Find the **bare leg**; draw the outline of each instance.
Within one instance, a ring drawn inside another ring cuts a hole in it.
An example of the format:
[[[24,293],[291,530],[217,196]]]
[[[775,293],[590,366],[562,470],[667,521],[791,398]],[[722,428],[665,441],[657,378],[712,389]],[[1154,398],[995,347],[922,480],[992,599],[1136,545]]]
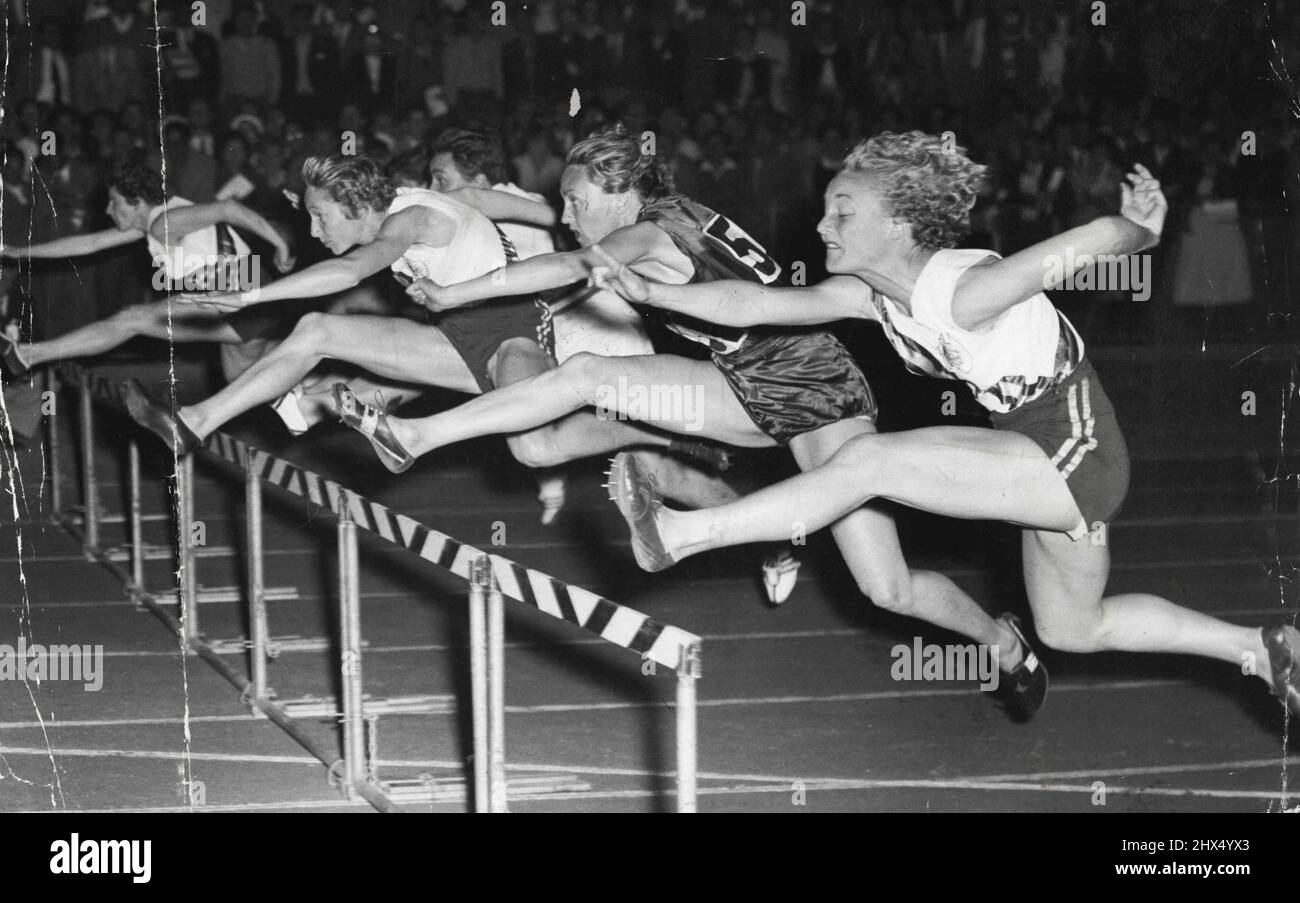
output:
[[[775,444],[748,417],[716,368],[710,363],[663,355],[608,357],[578,353],[558,367],[485,394],[451,410],[413,421],[390,417],[390,426],[397,439],[410,453],[417,456],[448,444],[495,433],[512,433],[549,424],[586,407],[599,406],[601,420],[589,414],[555,425],[550,440],[557,446],[588,455],[638,444],[640,440],[629,437],[640,430],[621,430],[628,435],[614,437],[618,431],[610,426],[631,427],[622,417],[638,418],[670,431],[747,447],[763,447]],[[684,404],[651,405],[647,400],[654,391],[677,391]],[[594,443],[603,436],[603,447]]]
[[[478,391],[473,376],[453,346],[438,329],[398,318],[355,315],[343,316],[310,313],[303,316],[291,335],[267,356],[257,362],[226,388],[202,403],[179,409],[180,418],[201,439],[235,416],[285,393],[306,376],[322,359],[330,358],[356,364],[383,377],[445,387],[468,393]]]
[[[821,529],[873,498],[886,498],[930,512],[953,517],[998,520],[1049,530],[1067,532],[1079,524],[1079,511],[1063,479],[1037,445],[1019,434],[978,428],[938,427],[886,434],[862,434],[851,439],[822,466],[752,494],[729,506],[700,512],[661,512],[661,532],[667,548],[677,559],[709,548],[788,537],[796,524],[807,531]]]
[[[856,509],[830,525],[831,532],[860,590],[877,606],[965,635],[980,644],[1000,646],[997,662],[1002,671],[1011,671],[1021,660],[1017,638],[1006,625],[994,620],[980,605],[945,575],[931,571],[909,570],[900,546],[892,516],[885,510],[869,506]],[[854,436],[876,432],[874,424],[861,418],[837,422],[796,438],[790,446],[799,467],[807,472],[821,465]]]
[[[1022,543],[1026,586],[1038,633],[1048,645],[1068,652],[1091,652],[1104,650],[1162,652],[1197,655],[1240,665],[1254,664],[1257,677],[1270,682],[1270,660],[1259,629],[1233,625],[1150,594],[1130,593],[1102,598],[1110,569],[1109,548],[1084,540],[1077,542],[1058,532],[1024,530]]]
[[[1074,651],[1118,650],[1179,652],[1241,663],[1246,652],[1254,656],[1258,676],[1269,681],[1269,658],[1258,631],[1234,626],[1151,595],[1133,594],[1101,599],[1110,566],[1107,548],[1064,535],[1083,519],[1066,483],[1039,447],[1019,434],[972,428],[936,428],[884,435],[862,435],[851,440],[824,466],[710,512],[660,512],[666,547],[677,557],[711,547],[769,539],[788,529],[793,511],[812,531],[843,517],[845,507],[879,496],[927,511],[962,518],[996,519],[1030,526],[1025,543],[1026,584],[1041,636],[1048,645]]]
[[[220,315],[189,305],[173,304],[170,331],[168,327],[168,301],[160,301],[130,306],[107,318],[84,326],[51,340],[27,345],[21,352],[22,359],[32,367],[48,362],[95,355],[110,351],[138,335],[181,342],[201,342],[238,343],[243,340]]]

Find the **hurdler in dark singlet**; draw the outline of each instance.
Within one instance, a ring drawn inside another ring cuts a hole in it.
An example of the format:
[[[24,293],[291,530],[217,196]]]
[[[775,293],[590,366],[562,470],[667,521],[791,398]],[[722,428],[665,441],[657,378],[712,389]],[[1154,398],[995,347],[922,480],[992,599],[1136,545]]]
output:
[[[655,310],[656,315],[667,329],[710,350],[713,361],[750,417],[764,433],[781,443],[834,422],[858,417],[875,421],[876,402],[864,375],[839,341],[824,329],[791,327],[736,328],[714,324],[681,314]],[[692,283],[740,279],[776,286],[789,284],[783,269],[762,246],[728,218],[679,194],[648,203],[642,210],[638,221],[650,222],[662,229],[693,265]]]

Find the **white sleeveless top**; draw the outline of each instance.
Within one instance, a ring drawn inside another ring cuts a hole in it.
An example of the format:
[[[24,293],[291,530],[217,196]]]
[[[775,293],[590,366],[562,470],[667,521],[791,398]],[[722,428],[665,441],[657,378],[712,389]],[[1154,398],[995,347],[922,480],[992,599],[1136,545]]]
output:
[[[910,313],[894,301],[873,291],[873,303],[887,337],[911,370],[924,375],[960,380],[970,385],[979,403],[991,412],[1007,413],[1037,398],[1066,379],[1084,357],[1084,344],[1070,323],[1041,292],[1003,312],[993,323],[978,331],[967,331],[953,322],[951,307],[957,281],[969,268],[989,258],[1001,259],[993,251],[948,249],[936,252],[923,268],[910,298]]]
[[[514,245],[520,260],[525,260],[534,256],[555,251],[553,239],[549,230],[535,225],[511,222],[502,222],[497,224]],[[500,191],[541,203],[547,203],[542,195],[524,190],[512,183],[499,183],[492,186],[492,190]]]
[[[495,225],[479,211],[432,190],[413,188],[398,188],[396,197],[388,209],[388,217],[412,206],[429,207],[450,218],[455,224],[454,237],[444,248],[416,242],[391,267],[392,271],[414,279],[427,278],[440,285],[448,285],[466,281],[488,273],[505,265],[506,257]]]
[[[147,245],[155,266],[162,268],[168,282],[179,282],[202,271],[213,272],[221,264],[216,225],[208,226],[178,237],[173,231],[167,236],[170,240],[170,249],[152,235],[152,227],[165,209],[170,210],[193,205],[192,201],[174,196],[164,204],[153,207],[148,214],[146,230]],[[228,226],[237,256],[244,257],[250,253],[250,248],[235,229]]]

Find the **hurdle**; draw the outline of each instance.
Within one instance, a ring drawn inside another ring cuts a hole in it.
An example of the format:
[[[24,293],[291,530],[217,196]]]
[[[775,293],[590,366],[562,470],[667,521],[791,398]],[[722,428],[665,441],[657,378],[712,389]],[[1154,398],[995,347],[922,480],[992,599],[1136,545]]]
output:
[[[129,568],[101,546],[102,509],[95,467],[94,403],[124,408],[122,386],[76,365],[64,364],[46,382],[53,392],[64,387],[78,392],[83,512],[80,521],[59,506],[68,496],[60,481],[58,428],[52,416],[46,422],[53,519],[81,543],[85,556],[112,571],[135,603],[153,613],[177,636],[184,651],[203,659],[238,690],[241,701],[286,732],[325,766],[327,781],[349,799],[363,799],[382,812],[402,811],[397,801],[468,801],[470,787],[460,782],[382,780],[378,774],[377,715],[386,708],[368,703],[363,691],[358,530],[364,530],[467,582],[469,601],[474,812],[506,812],[512,786],[521,798],[542,798],[546,792],[580,793],[591,788],[571,775],[540,775],[506,781],[505,736],[505,597],[571,624],[675,673],[676,810],[683,813],[697,811],[697,683],[701,675],[702,641],[699,636],[495,554],[482,551],[314,473],[221,432],[213,433],[191,454],[180,459],[175,471],[178,617],[145,585],[139,447],[135,436],[127,437]],[[277,700],[269,684],[268,663],[279,653],[269,631],[263,542],[264,486],[304,499],[337,522],[341,709],[326,703],[314,713],[337,717],[342,729],[342,758],[330,754],[302,730],[289,705]],[[195,521],[194,459],[198,456],[236,470],[244,482],[247,582],[242,594],[249,620],[247,677],[222,660],[232,641],[209,642],[200,629],[193,525]],[[385,711],[436,711],[397,705]]]

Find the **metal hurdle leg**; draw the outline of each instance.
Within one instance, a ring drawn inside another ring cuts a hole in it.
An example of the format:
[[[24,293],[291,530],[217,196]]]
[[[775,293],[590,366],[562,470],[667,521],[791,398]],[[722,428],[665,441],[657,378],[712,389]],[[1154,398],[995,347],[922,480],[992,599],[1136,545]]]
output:
[[[361,640],[358,551],[356,527],[349,509],[349,493],[340,489],[338,501],[338,543],[341,617],[343,729],[345,785],[346,796],[351,799],[356,789],[366,783],[365,740],[362,706]]]
[[[99,512],[94,451],[93,416],[93,400],[91,395],[89,374],[83,373],[80,380],[80,394],[79,398],[83,475],[84,511],[83,532],[84,536],[83,548],[89,561],[93,558],[92,551],[98,548],[99,540]]]
[[[488,736],[488,683],[486,623],[486,594],[492,577],[489,558],[485,555],[473,562],[470,572],[469,613],[469,628],[474,778],[474,812],[481,813],[490,811]]]
[[[245,484],[246,494],[246,529],[248,553],[249,583],[248,589],[250,628],[252,642],[251,667],[252,692],[255,699],[265,699],[267,691],[268,628],[263,567],[262,488],[257,472],[258,454],[250,452],[246,466]]]
[[[503,597],[495,576],[489,570],[490,586],[486,602],[487,640],[486,650],[488,694],[488,795],[490,812],[499,813],[507,812],[507,786],[505,774],[504,683],[504,616]]]
[[[677,670],[676,703],[677,802],[677,812],[682,813],[693,813],[697,811],[697,728],[696,682],[700,674],[700,649],[698,645],[682,646],[680,661]]]
[[[181,575],[181,604],[186,644],[193,643],[200,638],[198,614],[197,581],[193,540],[194,512],[194,467],[192,454],[181,459],[177,480],[179,534],[178,541]]]
[[[144,591],[144,544],[142,528],[142,515],[139,448],[136,440],[133,438],[128,441],[128,462],[129,504],[132,588],[138,591]]]
[[[50,398],[53,402],[52,413],[45,420],[48,452],[48,469],[50,485],[51,506],[54,515],[62,511],[62,489],[59,469],[60,463],[59,449],[60,445],[57,415],[57,398],[59,390],[58,378],[53,368],[48,368],[46,372],[45,385]]]

